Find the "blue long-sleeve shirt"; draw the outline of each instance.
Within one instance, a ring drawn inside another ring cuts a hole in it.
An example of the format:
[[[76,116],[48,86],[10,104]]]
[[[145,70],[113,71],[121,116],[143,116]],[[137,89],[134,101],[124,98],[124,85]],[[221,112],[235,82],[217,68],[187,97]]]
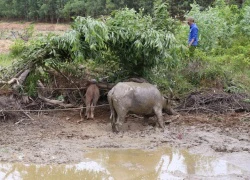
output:
[[[199,45],[198,44],[198,28],[194,22],[190,27],[190,31],[188,41],[189,44],[193,38],[194,40],[194,42],[190,45],[195,46]]]

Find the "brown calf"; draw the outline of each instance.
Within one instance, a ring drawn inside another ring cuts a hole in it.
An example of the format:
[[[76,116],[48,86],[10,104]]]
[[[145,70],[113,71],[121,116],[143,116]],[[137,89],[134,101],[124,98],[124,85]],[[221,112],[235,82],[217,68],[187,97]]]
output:
[[[90,84],[87,89],[85,96],[86,111],[85,116],[87,116],[87,119],[94,119],[94,110],[98,100],[100,96],[100,94],[98,86],[95,84]]]

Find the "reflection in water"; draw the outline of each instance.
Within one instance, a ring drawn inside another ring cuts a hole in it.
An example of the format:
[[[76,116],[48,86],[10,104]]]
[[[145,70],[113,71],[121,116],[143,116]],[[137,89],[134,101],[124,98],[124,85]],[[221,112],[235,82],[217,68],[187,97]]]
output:
[[[108,174],[110,174],[106,169],[102,167],[97,163],[93,161],[88,161],[90,162],[82,162],[78,164],[72,165],[38,165],[14,164],[13,165],[7,164],[1,164],[0,167],[0,179],[25,179],[29,180],[42,179],[54,180],[58,179],[62,180],[75,179],[101,179],[101,177],[104,179],[114,179]]]
[[[0,164],[0,179],[26,179],[30,180],[37,179],[61,179],[59,180],[68,179],[106,179],[110,180],[115,179],[180,179],[189,175],[194,175],[198,177],[215,176],[235,174],[250,174],[250,167],[242,169],[241,167],[224,160],[217,159],[212,157],[205,157],[197,155],[193,155],[184,150],[172,149],[159,149],[154,151],[130,150],[115,150],[100,149],[96,150],[90,150],[89,153],[85,154],[85,160],[79,164],[69,165],[43,165],[13,164],[8,164],[4,163]]]

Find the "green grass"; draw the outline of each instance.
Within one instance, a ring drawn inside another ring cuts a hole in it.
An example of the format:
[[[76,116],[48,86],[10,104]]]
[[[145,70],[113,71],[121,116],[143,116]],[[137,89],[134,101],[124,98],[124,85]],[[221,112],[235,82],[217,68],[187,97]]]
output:
[[[0,67],[2,68],[3,67],[7,67],[11,65],[13,61],[13,59],[10,54],[0,54]]]

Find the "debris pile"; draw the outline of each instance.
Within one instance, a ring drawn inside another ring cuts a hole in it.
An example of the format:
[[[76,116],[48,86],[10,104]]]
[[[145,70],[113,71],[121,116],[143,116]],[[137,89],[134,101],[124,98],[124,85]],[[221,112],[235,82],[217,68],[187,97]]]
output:
[[[250,111],[250,96],[246,94],[242,93],[238,93],[212,92],[194,92],[187,96],[183,101],[179,107],[177,107],[178,112],[179,111],[184,111],[192,113],[217,113],[236,112],[242,112],[246,111],[246,112]]]

